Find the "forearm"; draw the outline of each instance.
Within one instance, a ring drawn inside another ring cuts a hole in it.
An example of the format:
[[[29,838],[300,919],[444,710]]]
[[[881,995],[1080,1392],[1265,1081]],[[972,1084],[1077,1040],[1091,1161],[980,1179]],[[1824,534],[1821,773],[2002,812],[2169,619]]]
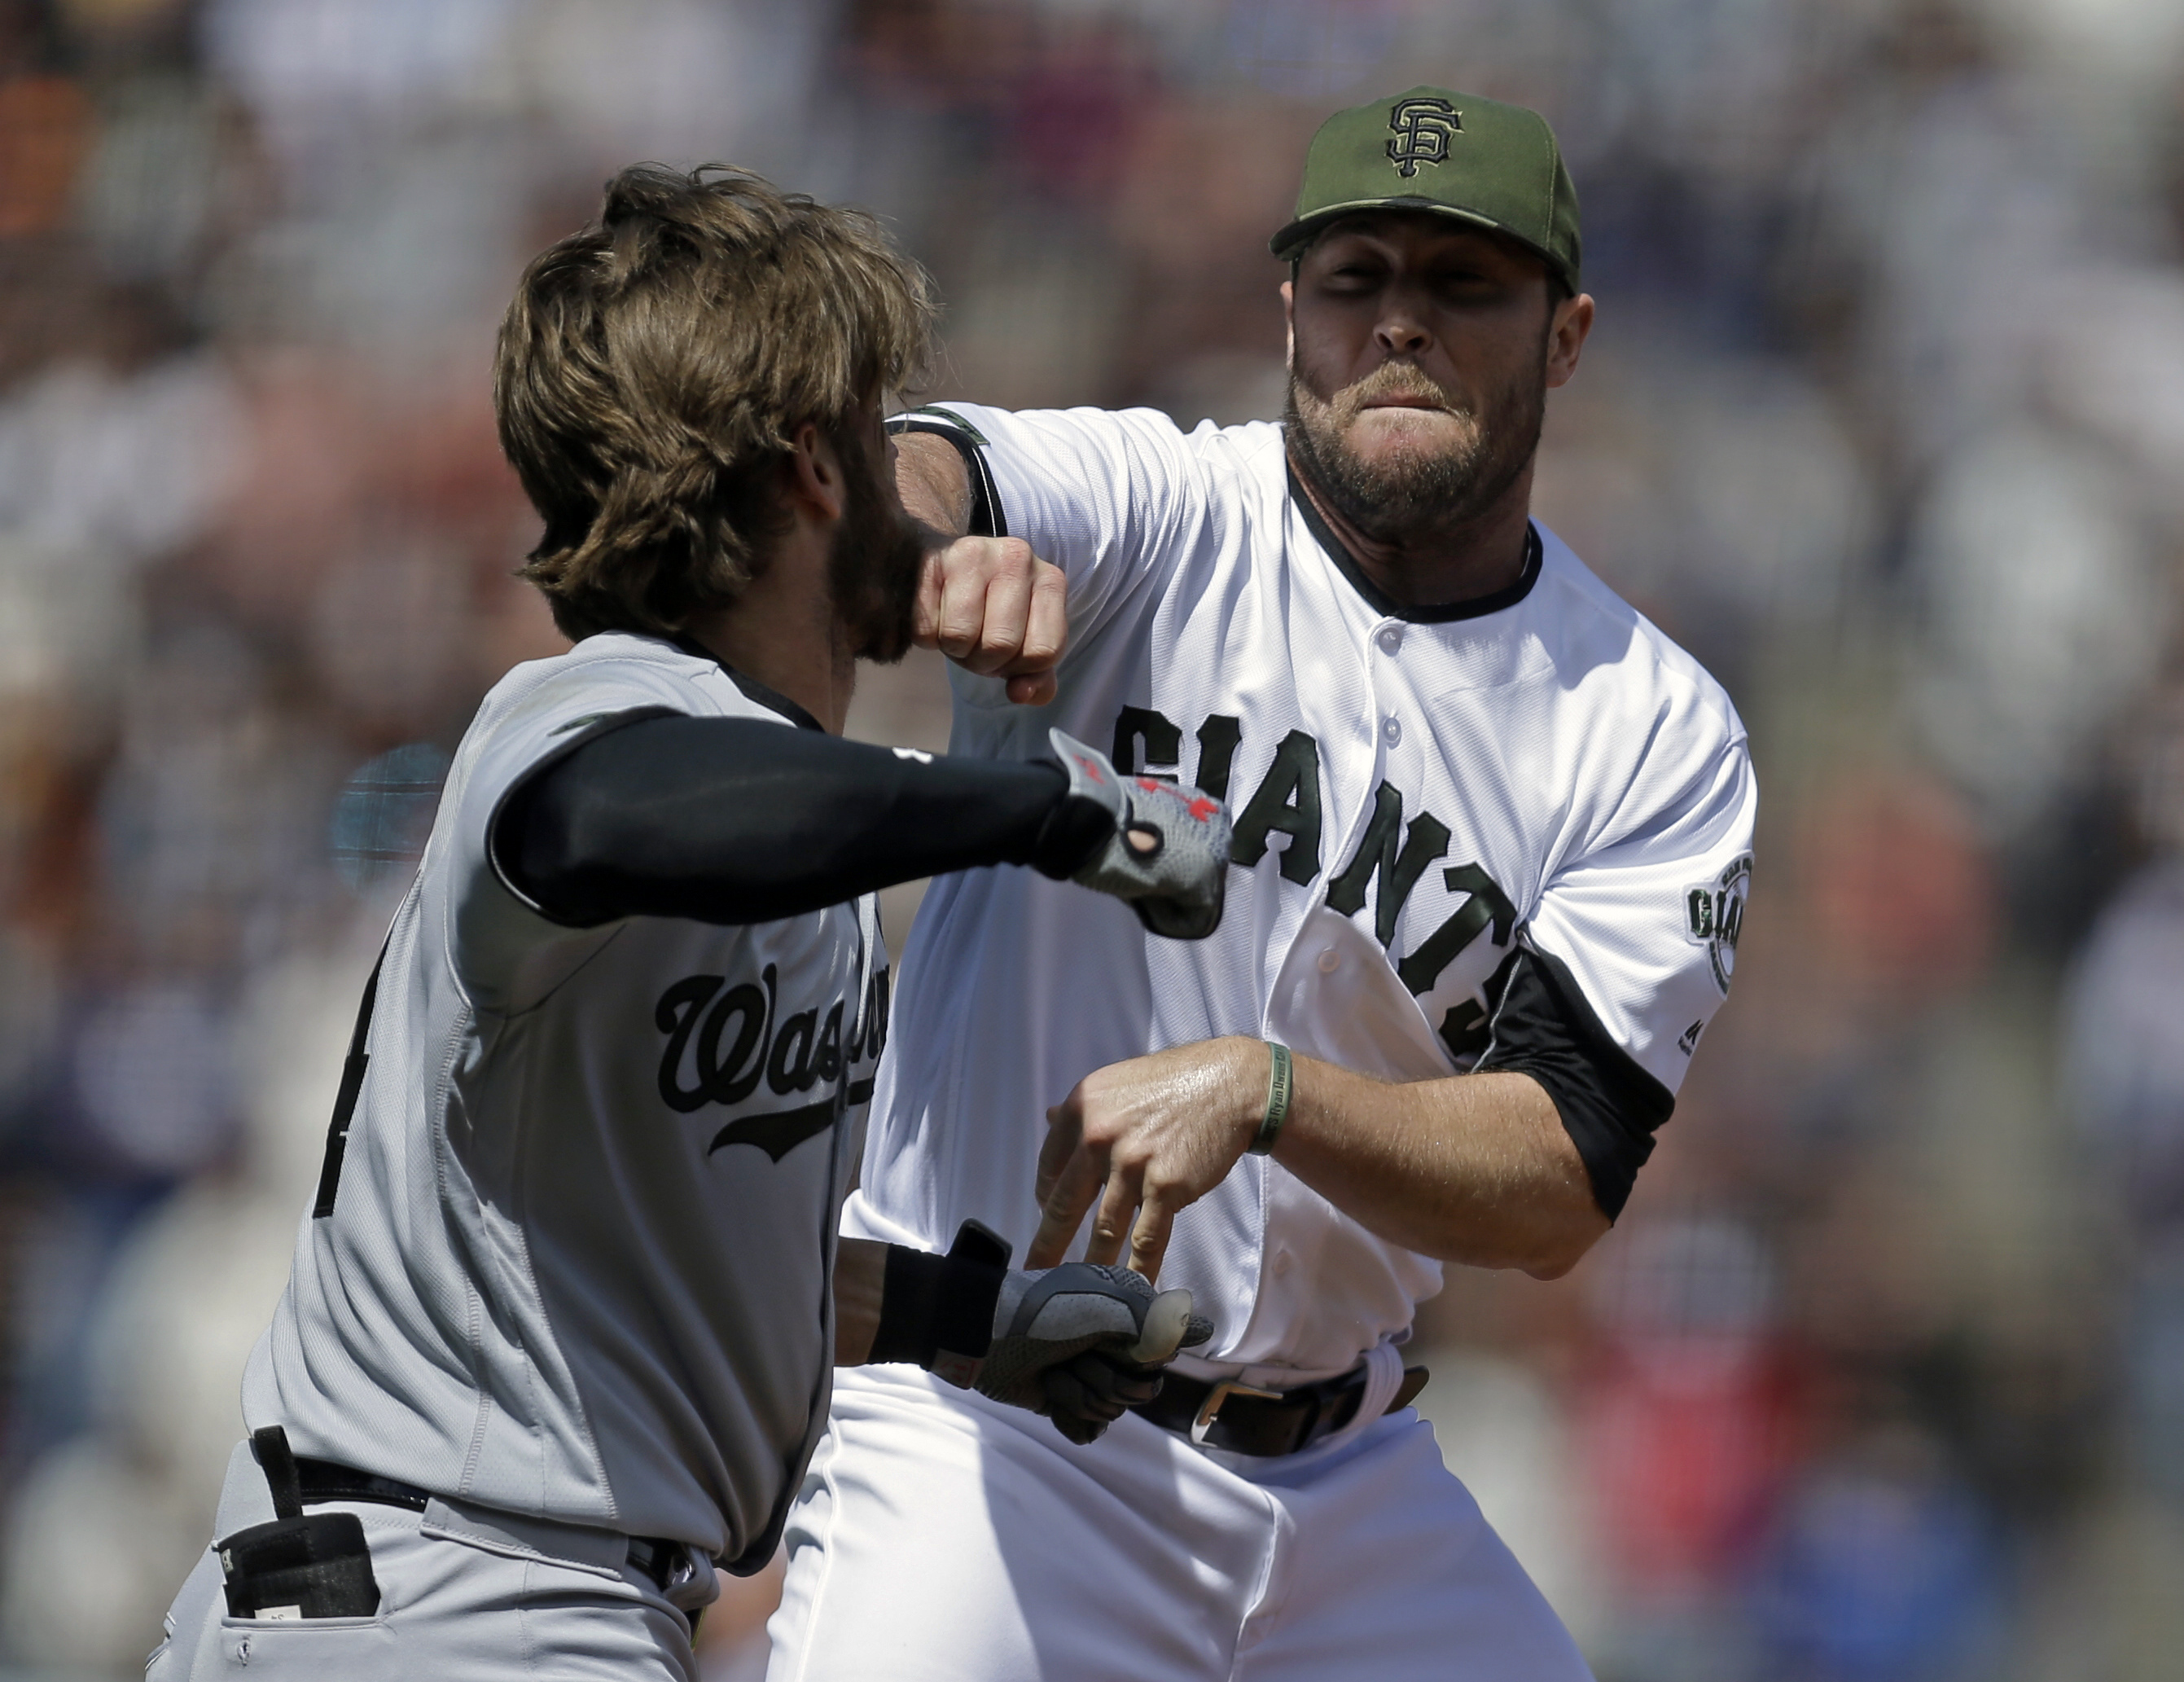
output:
[[[981,1232],[969,1239],[963,1232],[946,1254],[860,1239],[840,1239],[834,1277],[836,1365],[912,1363],[966,1386],[989,1349],[996,1308],[1006,1280],[1007,1247]]]
[[[936,648],[971,673],[1003,679],[1007,698],[1019,705],[1046,706],[1058,692],[1056,670],[1067,641],[1067,583],[1060,570],[1037,556],[1027,541],[1006,536],[989,472],[967,440],[953,430],[937,432],[914,416],[891,424],[897,494],[911,521],[920,528],[927,554],[915,613],[913,639],[917,646]]]
[[[839,1239],[833,1277],[835,1325],[834,1362],[838,1366],[862,1366],[869,1358],[882,1312],[889,1244],[877,1241],[845,1238]]]
[[[1098,814],[1073,811],[1064,774],[1053,764],[905,757],[891,751],[758,720],[663,717],[638,719],[601,735],[521,783],[497,816],[491,843],[504,876],[551,917],[577,927],[633,915],[681,916],[727,925],[769,921],[827,906],[898,881],[984,864],[1028,863],[1065,875],[1105,837]]]
[[[930,433],[902,433],[894,439],[896,483],[905,510],[936,537],[946,541],[968,534],[973,499],[968,467],[953,444]]]
[[[1567,1271],[1608,1227],[1585,1166],[1546,1090],[1528,1074],[1494,1071],[1412,1083],[1382,1082],[1310,1058],[1295,1058],[1290,1108],[1273,1152],[1279,1162],[1345,1212],[1385,1240],[1444,1260],[1552,1277]],[[1047,1266],[1064,1256],[1088,1212],[1093,1218],[1085,1258],[1099,1263],[1119,1260],[1156,1278],[1177,1214],[1221,1184],[1254,1142],[1268,1104],[1271,1053],[1263,1040],[1234,1037],[1182,1046],[1095,1070],[1051,1111],[1035,1190],[1044,1214],[1027,1263]]]
[[[1546,1092],[1528,1075],[1491,1072],[1409,1083],[1382,1082],[1316,1059],[1298,1057],[1290,1112],[1273,1153],[1276,1160],[1333,1204],[1385,1240],[1441,1260],[1486,1268],[1517,1268],[1543,1279],[1567,1272],[1610,1227],[1597,1204],[1586,1171]],[[1263,1103],[1267,1051],[1247,1042],[1243,1061],[1257,1074],[1256,1088]]]

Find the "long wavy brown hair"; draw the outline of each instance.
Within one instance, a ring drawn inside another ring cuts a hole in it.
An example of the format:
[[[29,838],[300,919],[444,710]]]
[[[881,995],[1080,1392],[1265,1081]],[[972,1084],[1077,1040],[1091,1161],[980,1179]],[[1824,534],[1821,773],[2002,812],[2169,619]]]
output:
[[[494,394],[500,440],[545,528],[521,573],[546,594],[557,626],[573,640],[611,629],[674,635],[696,614],[731,601],[761,569],[782,523],[777,471],[795,430],[808,421],[860,459],[850,423],[859,408],[914,384],[928,360],[937,310],[930,280],[868,214],[782,193],[749,171],[715,164],[688,173],[640,164],[610,181],[598,222],[546,250],[526,267],[498,338]]]

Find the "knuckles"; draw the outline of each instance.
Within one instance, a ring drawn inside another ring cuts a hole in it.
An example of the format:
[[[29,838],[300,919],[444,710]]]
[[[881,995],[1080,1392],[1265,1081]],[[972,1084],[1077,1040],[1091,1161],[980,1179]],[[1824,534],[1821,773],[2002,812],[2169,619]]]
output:
[[[1080,1136],[1084,1145],[1111,1156],[1114,1154],[1116,1147],[1132,1138],[1133,1135],[1126,1120],[1119,1116],[1095,1115],[1088,1115]]]
[[[1020,538],[965,537],[954,540],[941,555],[940,566],[951,578],[974,578],[987,582],[999,578],[1028,576],[1036,560],[1029,543]]]
[[[1150,1167],[1155,1153],[1144,1141],[1132,1136],[1121,1140],[1109,1153],[1111,1160],[1115,1165],[1128,1171],[1140,1172]]]

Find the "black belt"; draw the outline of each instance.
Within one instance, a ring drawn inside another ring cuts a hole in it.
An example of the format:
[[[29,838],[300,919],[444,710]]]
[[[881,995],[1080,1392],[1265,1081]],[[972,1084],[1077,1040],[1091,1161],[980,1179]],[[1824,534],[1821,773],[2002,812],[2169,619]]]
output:
[[[422,1488],[336,1463],[297,1456],[295,1461],[304,1502],[353,1501],[395,1506],[422,1513],[433,1496]],[[627,1562],[665,1593],[686,1580],[689,1573],[688,1550],[681,1543],[661,1538],[630,1537]]]
[[[1156,1400],[1132,1411],[1163,1428],[1186,1435],[1195,1444],[1253,1456],[1273,1457],[1299,1452],[1352,1422],[1367,1385],[1367,1368],[1362,1367],[1329,1379],[1281,1392],[1245,1386],[1232,1379],[1205,1383],[1168,1372]],[[1429,1373],[1424,1366],[1407,1367],[1386,1412],[1392,1413],[1408,1405],[1425,1386]]]

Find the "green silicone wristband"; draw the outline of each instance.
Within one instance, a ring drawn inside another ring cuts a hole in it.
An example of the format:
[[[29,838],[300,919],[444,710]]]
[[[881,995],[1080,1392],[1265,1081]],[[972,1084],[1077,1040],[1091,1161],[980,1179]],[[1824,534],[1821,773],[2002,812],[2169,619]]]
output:
[[[1290,1110],[1293,1086],[1293,1063],[1290,1049],[1281,1042],[1268,1041],[1272,1059],[1268,1092],[1264,1114],[1256,1135],[1247,1153],[1268,1155],[1273,1150]]]

